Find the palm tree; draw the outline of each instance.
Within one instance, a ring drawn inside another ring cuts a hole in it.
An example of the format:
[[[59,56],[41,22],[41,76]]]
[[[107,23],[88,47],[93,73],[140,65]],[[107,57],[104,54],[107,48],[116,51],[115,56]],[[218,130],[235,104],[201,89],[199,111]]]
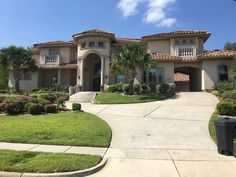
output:
[[[136,69],[138,68],[142,70],[145,70],[151,67],[154,63],[154,61],[149,53],[147,53],[147,49],[146,46],[141,43],[137,42],[133,42],[131,43],[127,43],[123,45],[118,46],[117,51],[111,64],[111,70],[117,72],[124,71],[127,75],[129,86],[129,94],[133,95],[133,85],[136,74]]]
[[[0,65],[1,65],[5,68],[12,73],[14,81],[15,88],[16,92],[19,92],[20,90],[19,85],[20,77],[20,73],[22,72],[26,72],[35,71],[37,68],[37,66],[34,59],[32,59],[32,53],[30,49],[26,49],[22,47],[18,47],[11,45],[13,46],[8,46],[10,47],[0,49]]]

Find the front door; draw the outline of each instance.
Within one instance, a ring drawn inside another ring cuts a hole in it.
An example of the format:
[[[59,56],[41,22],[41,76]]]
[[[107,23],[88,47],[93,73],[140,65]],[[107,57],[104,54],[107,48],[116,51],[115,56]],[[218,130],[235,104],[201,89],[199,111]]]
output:
[[[94,78],[93,83],[93,91],[100,91],[100,89],[101,79],[99,78]]]

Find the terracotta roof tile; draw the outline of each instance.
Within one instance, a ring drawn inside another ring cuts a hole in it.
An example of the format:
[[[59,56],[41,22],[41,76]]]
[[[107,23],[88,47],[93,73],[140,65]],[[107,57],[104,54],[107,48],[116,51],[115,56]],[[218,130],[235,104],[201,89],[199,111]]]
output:
[[[46,42],[34,44],[35,47],[48,46],[65,46],[63,45],[70,46],[76,46],[76,43],[73,41],[48,41],[50,42]]]
[[[114,33],[105,31],[98,29],[92,29],[94,30],[89,30],[79,33],[73,35],[73,37],[84,35],[89,34],[99,34],[113,36],[114,38],[115,34]]]
[[[198,58],[202,59],[207,58],[215,58],[222,57],[220,58],[225,57],[234,57],[232,56],[236,55],[236,51],[222,50],[212,50],[214,51],[209,51],[201,54],[197,56],[199,57]]]
[[[173,56],[167,54],[159,53],[152,53],[151,56],[152,56],[154,60],[159,61],[163,61],[161,62],[165,61],[168,62],[166,61],[171,62],[180,61],[183,59],[181,57]]]
[[[190,80],[189,75],[181,73],[175,73],[174,76],[174,81],[177,82],[188,82]]]
[[[168,39],[172,37],[180,37],[187,36],[185,37],[194,36],[204,36],[205,38],[205,40],[209,38],[208,37],[212,34],[210,32],[203,30],[178,30],[180,31],[169,32],[165,32],[156,34],[148,35],[142,37],[143,40],[152,39]]]
[[[116,38],[117,43],[124,43],[137,42],[141,42],[141,39],[135,38]]]

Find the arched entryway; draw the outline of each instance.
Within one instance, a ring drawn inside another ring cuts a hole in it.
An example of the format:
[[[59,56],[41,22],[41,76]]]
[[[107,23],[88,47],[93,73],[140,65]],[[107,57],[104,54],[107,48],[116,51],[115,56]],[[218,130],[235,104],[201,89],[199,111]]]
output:
[[[179,68],[175,68],[175,73],[174,78],[176,86],[176,90],[179,91],[191,92],[192,91],[201,91],[201,85],[202,81],[201,76],[201,70],[200,68],[192,67],[177,67]]]
[[[84,60],[83,73],[83,91],[100,91],[101,81],[101,59],[99,55],[92,53],[86,56]]]

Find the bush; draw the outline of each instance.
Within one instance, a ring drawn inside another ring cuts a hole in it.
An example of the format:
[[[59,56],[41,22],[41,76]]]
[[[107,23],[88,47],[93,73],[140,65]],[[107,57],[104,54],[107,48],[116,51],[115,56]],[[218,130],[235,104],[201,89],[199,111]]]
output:
[[[220,97],[221,95],[221,93],[219,91],[215,90],[211,92],[211,93],[217,97]]]
[[[122,85],[124,84],[120,83],[116,83],[118,84],[115,84],[115,88],[117,92],[122,92]]]
[[[64,107],[65,107],[65,101],[69,100],[68,99],[67,95],[66,97],[61,97],[56,100],[56,102],[57,106],[61,108]]]
[[[57,106],[52,104],[50,105],[45,105],[44,108],[45,112],[48,113],[56,113],[57,109]]]
[[[129,85],[130,84],[123,84],[122,87],[122,91],[126,94],[130,93],[129,92],[129,88],[130,90]]]
[[[231,99],[232,99],[236,100],[236,90],[232,90],[234,91],[226,91],[222,94],[222,98],[224,99],[228,99],[226,98]]]
[[[52,103],[54,103],[56,101],[57,97],[57,95],[55,94],[42,94],[38,97],[40,98],[48,100]]]
[[[157,86],[157,88],[159,93],[161,94],[165,94],[166,95],[170,89],[170,85],[168,84],[163,83]]]
[[[141,85],[141,89],[140,90],[141,94],[145,94],[149,93],[149,89],[147,85],[146,84],[142,84],[144,85]]]
[[[107,92],[112,93],[116,92],[116,86],[114,85],[110,85],[107,90]]]
[[[38,105],[39,104],[43,107],[47,105],[53,104],[52,103],[52,102],[46,99],[39,99],[38,101]]]
[[[33,104],[29,106],[28,111],[29,113],[33,115],[37,115],[41,114],[42,110],[43,112],[43,107],[39,104],[33,103]]]
[[[24,111],[27,112],[28,112],[29,108],[33,103],[31,102],[29,102],[25,104],[24,107]]]
[[[73,103],[72,106],[72,110],[75,111],[81,111],[81,104],[77,103]]]
[[[140,88],[141,88],[140,84],[134,84],[133,86],[134,94],[140,94]]]
[[[221,93],[224,93],[225,91],[236,90],[236,83],[230,82],[219,82],[221,83],[217,83],[215,86],[215,89]]]
[[[151,93],[156,93],[157,89],[156,91],[156,84],[150,84],[148,85]]]
[[[169,84],[170,88],[168,91],[168,95],[170,96],[174,96],[176,92],[176,85],[174,83],[170,83],[172,84]]]
[[[217,110],[220,115],[226,115],[231,116],[236,115],[236,100],[228,99],[226,99],[217,104]]]
[[[13,102],[11,103],[7,103],[5,106],[5,112],[6,112],[11,115],[14,115],[22,113],[23,109],[21,104],[18,102]]]

